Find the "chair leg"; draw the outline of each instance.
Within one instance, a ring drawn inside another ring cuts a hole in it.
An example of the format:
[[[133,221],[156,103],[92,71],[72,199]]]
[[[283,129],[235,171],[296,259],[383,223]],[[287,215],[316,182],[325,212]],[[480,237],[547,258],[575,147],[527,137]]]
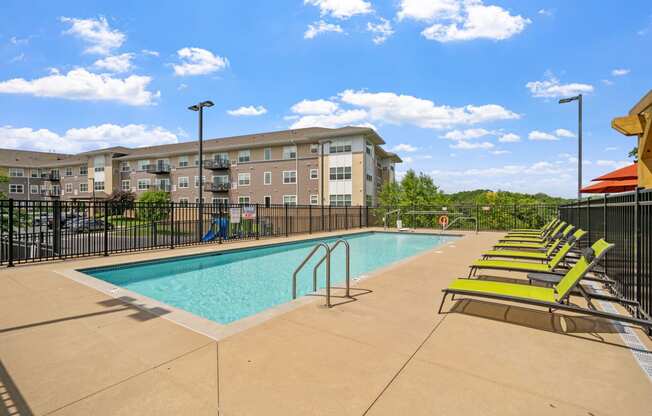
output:
[[[446,291],[443,296],[438,310],[438,314],[441,314],[442,312],[442,308],[446,299],[446,298],[448,294]]]

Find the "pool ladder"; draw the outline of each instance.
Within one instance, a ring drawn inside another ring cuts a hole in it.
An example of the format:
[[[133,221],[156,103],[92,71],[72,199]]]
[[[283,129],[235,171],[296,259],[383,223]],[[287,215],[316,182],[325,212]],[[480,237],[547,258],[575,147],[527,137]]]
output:
[[[350,297],[350,247],[348,241],[339,238],[331,248],[324,242],[316,244],[310,252],[304,259],[300,265],[296,268],[293,274],[292,291],[293,299],[296,299],[297,289],[297,277],[299,272],[320,248],[324,248],[325,253],[313,269],[313,292],[317,292],[317,271],[321,264],[325,262],[326,264],[326,305],[328,308],[333,307],[330,300],[331,296],[331,254],[339,244],[344,244],[346,257],[345,256],[346,278],[346,297]]]

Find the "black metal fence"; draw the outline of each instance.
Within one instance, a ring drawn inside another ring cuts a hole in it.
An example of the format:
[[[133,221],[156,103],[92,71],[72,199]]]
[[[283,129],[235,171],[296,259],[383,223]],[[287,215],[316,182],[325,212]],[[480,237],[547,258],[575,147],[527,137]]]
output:
[[[492,231],[507,230],[517,228],[534,228],[541,227],[550,220],[558,216],[558,205],[535,204],[485,205],[478,204],[452,205],[416,205],[374,208],[370,217],[370,223],[377,226],[396,227],[396,223],[399,219],[403,227],[412,228],[442,228],[440,221],[443,216],[447,217],[449,230],[475,230],[477,226],[478,231]]]
[[[343,230],[368,226],[371,211],[365,207],[351,207],[231,204],[137,203],[119,203],[107,201],[26,201],[0,200],[0,265],[9,265],[50,260],[102,255],[123,252],[133,252],[159,248],[235,241],[325,231]]]
[[[639,307],[634,313],[652,315],[652,190],[638,190],[630,193],[591,198],[560,207],[560,216],[564,220],[588,231],[588,239],[584,240],[584,245],[591,244],[601,238],[616,245],[607,255],[604,264],[608,276],[617,283],[612,288],[617,295],[638,303]]]

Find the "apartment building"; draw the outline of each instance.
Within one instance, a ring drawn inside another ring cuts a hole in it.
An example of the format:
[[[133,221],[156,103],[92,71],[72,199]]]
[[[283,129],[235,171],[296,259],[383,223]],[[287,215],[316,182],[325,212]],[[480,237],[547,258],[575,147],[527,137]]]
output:
[[[397,155],[386,151],[381,146],[386,142],[371,128],[345,127],[336,129],[320,128],[307,128],[205,140],[203,148],[203,199],[207,202],[254,203],[258,204],[371,205],[376,203],[379,190],[385,182],[394,181],[394,165],[402,161]],[[0,184],[0,189],[11,198],[18,200],[40,200],[56,198],[63,200],[104,199],[117,190],[130,191],[138,195],[153,189],[169,192],[174,202],[197,202],[200,181],[198,143],[192,142],[137,148],[115,147],[72,155],[0,149],[0,167],[9,178],[9,183]]]

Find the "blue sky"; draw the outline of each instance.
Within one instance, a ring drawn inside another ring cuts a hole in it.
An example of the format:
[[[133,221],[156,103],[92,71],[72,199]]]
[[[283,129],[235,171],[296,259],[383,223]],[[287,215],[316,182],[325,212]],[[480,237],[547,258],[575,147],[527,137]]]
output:
[[[604,1],[356,0],[196,1],[191,4],[168,1],[151,2],[45,1],[31,2],[4,0],[0,10],[0,147],[73,152],[111,145],[140,146],[191,140],[196,136],[196,115],[185,108],[199,100],[212,99],[217,105],[206,112],[206,137],[216,137],[306,126],[372,125],[406,162],[397,169],[400,173],[410,168],[427,173],[446,191],[486,188],[574,196],[576,180],[576,106],[556,104],[559,96],[585,93],[585,181],[625,163],[635,141],[611,130],[610,119],[623,114],[649,89],[650,54],[646,52],[652,39],[652,5],[646,1]]]

